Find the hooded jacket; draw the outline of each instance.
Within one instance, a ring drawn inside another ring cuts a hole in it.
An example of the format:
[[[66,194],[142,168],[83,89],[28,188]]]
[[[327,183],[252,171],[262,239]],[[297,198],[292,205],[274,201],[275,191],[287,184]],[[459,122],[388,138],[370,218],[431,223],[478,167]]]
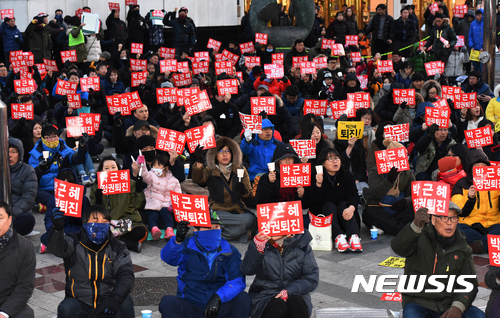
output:
[[[242,152],[238,146],[233,140],[226,137],[219,137],[216,141],[216,147],[209,149],[206,156],[207,166],[198,168],[196,164],[192,166],[192,178],[193,182],[203,187],[207,185],[210,196],[209,202],[211,210],[220,210],[240,214],[245,212],[245,206],[244,202],[248,202],[253,198],[253,194],[249,176],[245,168],[241,165],[242,157]],[[226,179],[217,167],[216,157],[218,149],[222,149],[225,145],[232,151],[232,165],[229,180]],[[243,195],[235,189],[238,182],[237,169],[244,169],[244,175],[241,181],[247,192]],[[226,189],[226,185],[231,190],[232,194]]]
[[[14,219],[23,213],[30,213],[32,208],[35,203],[35,199],[37,194],[38,184],[38,180],[33,167],[23,162],[24,154],[24,149],[21,141],[18,139],[10,137],[9,140],[9,146],[14,146],[18,151],[19,155],[19,159],[17,163],[10,166],[11,190],[12,197],[11,206]]]
[[[399,105],[395,104],[394,105],[393,92],[394,89],[401,89],[405,88],[404,84],[400,83],[392,83],[388,94],[381,97],[374,111],[380,116],[382,120],[392,120],[395,114],[399,107]]]
[[[375,14],[370,20],[368,25],[365,31],[365,35],[366,34],[372,33],[372,41],[378,39],[379,29],[380,31],[381,17],[379,14]],[[390,39],[394,39],[393,26],[394,18],[386,13],[385,18],[386,20],[383,26],[383,38],[384,42]]]
[[[254,79],[256,80],[253,83],[253,87],[256,91],[260,85],[265,85],[269,87],[269,92],[274,95],[281,95],[285,91],[287,87],[291,85],[290,79],[285,82],[283,80],[273,79],[267,79],[261,80],[260,76],[259,78]]]
[[[405,89],[408,89],[410,86],[412,82],[411,79],[414,74],[415,74],[413,71],[408,75],[402,67],[396,75],[396,82],[401,83],[403,84]]]
[[[397,42],[408,42],[413,41],[416,37],[418,33],[416,32],[419,26],[415,26],[415,22],[409,17],[406,21],[403,21],[402,17],[401,17],[394,21],[392,27],[394,35],[394,40]]]
[[[447,137],[442,143],[440,147],[434,137],[431,138],[426,131],[424,135],[420,138],[416,144],[415,148],[418,153],[418,157],[415,166],[415,173],[426,172],[431,173],[438,168],[437,162],[448,153],[449,148],[453,145],[456,144],[455,140],[450,137],[454,132],[449,132]],[[456,134],[456,127],[455,132]]]
[[[476,18],[470,25],[468,36],[468,42],[469,46],[468,46],[470,49],[479,50],[483,49],[483,42],[484,34],[483,27],[484,25],[483,16],[479,22]],[[482,8],[479,10],[483,12]]]
[[[468,40],[469,31],[471,23],[468,19],[469,16],[475,19],[475,15],[474,10],[471,9],[466,13],[464,18],[460,20],[456,25],[454,22],[454,29],[456,33],[456,35],[464,36],[464,43],[466,48],[470,51],[469,44],[469,38]]]
[[[437,96],[442,96],[442,88],[440,84],[437,81],[433,80],[429,80],[425,81],[421,88],[420,93],[425,101],[428,101],[427,91],[428,91],[429,86],[433,86],[436,87],[437,91]]]
[[[248,143],[244,138],[241,142],[241,152],[249,157],[250,166],[249,170],[250,180],[253,180],[257,174],[265,173],[269,171],[267,164],[272,159],[276,145],[280,142],[275,139],[274,134],[274,125],[267,119],[262,120],[262,129],[268,128],[272,128],[273,132],[273,136],[270,140],[266,141],[260,139],[258,135],[254,135],[252,140]]]
[[[124,134],[122,126],[113,125],[113,142],[117,152],[120,153],[126,154],[138,152],[139,148],[138,150],[136,143],[137,139],[134,134],[134,127],[133,125],[128,128]],[[158,134],[158,129],[152,125],[150,125],[150,135],[156,139]]]
[[[307,229],[304,229],[304,233],[296,235],[283,241],[283,250],[281,255],[278,249],[266,242],[265,250],[263,254],[258,251],[253,240],[249,245],[241,266],[241,271],[246,275],[255,275],[255,279],[250,287],[249,292],[252,299],[252,309],[251,316],[254,318],[260,318],[269,301],[284,289],[286,289],[289,296],[294,295],[300,295],[308,306],[309,314],[312,314],[312,304],[310,294],[317,286],[319,282],[319,268],[315,260],[314,254],[309,244],[312,239],[311,235]]]
[[[434,55],[436,60],[440,59],[444,55],[449,55],[452,49],[456,44],[457,40],[455,32],[449,24],[449,18],[444,18],[441,27],[437,27],[434,20],[433,24],[433,28],[431,29],[430,36],[425,45],[426,50],[432,45],[434,51]],[[450,48],[445,48],[443,42],[441,42],[440,37],[442,37],[448,41],[449,41]]]
[[[493,99],[495,96],[488,85],[484,82],[482,78],[478,78],[477,84],[473,85],[472,85],[468,83],[462,86],[462,90],[466,93],[475,92],[477,93],[477,96],[484,94],[489,96]],[[478,100],[483,110],[486,110],[487,105],[488,105],[486,101]]]
[[[463,64],[470,62],[468,53],[466,47],[462,47],[457,51],[451,51],[451,53],[446,64],[444,74],[449,77],[456,77],[461,76],[466,74],[463,68]]]
[[[0,35],[3,39],[3,42],[4,52],[7,52],[20,50],[20,46],[23,42],[23,38],[21,33],[18,29],[17,26],[12,27],[6,23],[4,21],[0,26]]]
[[[30,22],[25,31],[25,35],[29,45],[30,51],[34,54],[34,63],[43,63],[43,59],[52,59],[52,41],[49,32],[48,26],[43,24],[35,23]]]
[[[335,19],[328,27],[326,31],[327,31],[327,36],[330,38],[335,40],[335,43],[340,43],[344,45],[345,43],[345,36],[351,34],[351,31],[349,27],[349,24],[344,20],[341,21],[337,19]]]
[[[105,80],[101,80],[102,90],[103,88],[106,95],[107,96],[109,96],[117,92],[121,94],[125,92],[125,88],[123,82],[119,78],[116,83],[112,83],[110,79],[109,74],[107,74]],[[114,92],[111,91],[114,90]]]
[[[170,193],[173,191],[178,193],[182,192],[179,181],[175,178],[170,170],[167,170],[165,177],[158,177],[153,171],[149,171],[144,164],[142,168],[142,173],[143,181],[147,184],[147,188],[144,190],[146,201],[145,210],[152,210],[159,211],[164,207],[168,208],[172,208],[171,197]]]

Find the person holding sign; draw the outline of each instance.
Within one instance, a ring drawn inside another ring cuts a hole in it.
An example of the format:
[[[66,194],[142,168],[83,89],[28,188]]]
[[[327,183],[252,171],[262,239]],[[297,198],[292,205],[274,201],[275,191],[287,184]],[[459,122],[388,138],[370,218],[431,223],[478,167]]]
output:
[[[316,216],[319,214],[326,216],[333,215],[332,224],[332,237],[335,237],[335,247],[340,252],[344,252],[348,250],[355,252],[362,252],[359,235],[360,227],[360,218],[357,209],[359,201],[358,193],[353,175],[347,170],[342,168],[342,164],[340,156],[336,149],[328,148],[320,152],[317,162],[322,165],[322,169],[316,169],[317,173],[313,179],[313,186],[306,188],[305,205],[309,207],[309,211]]]
[[[76,313],[87,316],[104,316],[126,318],[134,317],[134,306],[130,293],[135,279],[131,256],[124,243],[114,237],[110,230],[111,214],[107,209],[99,205],[93,205],[82,212],[81,219],[83,223],[83,229],[77,233],[65,233],[63,211],[55,211],[53,217],[55,221],[49,236],[50,246],[49,251],[64,260],[66,276],[66,292],[65,299],[58,305],[57,314],[59,318],[74,318]],[[82,264],[82,260],[86,260],[86,264]]]
[[[176,236],[167,243],[161,251],[161,259],[167,264],[178,267],[177,283],[178,282],[177,296],[169,295],[163,297],[159,305],[159,310],[163,318],[208,318],[223,317],[246,318],[250,316],[251,300],[249,296],[245,291],[245,277],[241,270],[241,255],[238,250],[221,236],[221,227],[223,223],[215,211],[210,214],[211,227],[195,227],[193,237],[186,239],[189,229],[188,222],[184,221],[178,223]]]
[[[3,39],[3,43],[5,60],[5,65],[8,66],[9,62],[10,51],[16,51],[20,50],[20,46],[23,42],[23,37],[16,25],[16,19],[13,17],[6,17],[3,22],[0,26],[0,35]]]
[[[440,60],[446,64],[452,48],[454,47],[457,41],[456,35],[454,30],[449,24],[449,18],[441,13],[437,13],[433,16],[435,16],[433,26],[430,33],[430,37],[427,41],[425,45],[425,49],[428,50],[433,49],[434,53],[435,60]]]
[[[485,113],[483,109],[479,103],[479,101],[476,101],[476,107],[472,108],[462,108],[460,111],[460,120],[455,120],[455,124],[457,128],[457,135],[455,139],[457,143],[461,143],[466,144],[465,136],[464,131],[478,128],[479,123],[485,118]],[[458,116],[452,116],[457,119]]]
[[[486,156],[481,150],[475,149],[471,149],[467,157],[468,164],[467,175],[458,181],[455,185],[452,191],[452,202],[456,203],[462,209],[462,213],[460,217],[458,227],[460,231],[465,234],[466,238],[474,253],[488,253],[487,234],[500,235],[500,220],[499,199],[500,191],[495,190],[481,191],[477,191],[474,185],[473,178],[473,167],[490,166],[490,162]]]
[[[305,140],[315,140],[316,147],[315,158],[306,159],[305,157],[301,158],[301,162],[304,163],[308,162],[314,165],[318,165],[317,159],[320,153],[325,149],[330,148],[334,148],[333,144],[328,138],[324,138],[319,125],[315,122],[305,124],[304,128],[301,135],[300,139]]]
[[[488,84],[483,81],[481,72],[473,71],[468,74],[468,82],[462,86],[462,90],[466,93],[477,92],[477,98],[484,111],[486,108],[491,99],[495,98],[495,96],[491,90]]]
[[[48,15],[44,11],[33,17],[33,19],[26,28],[25,33],[26,38],[28,41],[29,47],[34,56],[34,63],[43,63],[43,59],[52,59],[52,54],[51,50],[52,46],[52,42],[49,31],[49,26],[47,25],[48,19],[47,20]]]
[[[256,275],[249,292],[252,299],[251,318],[298,318],[309,317],[312,312],[312,305],[310,293],[316,288],[319,282],[319,268],[316,262],[311,246],[312,237],[308,230],[304,229],[304,234],[276,236],[270,237],[262,233],[257,234],[249,245],[241,266],[242,272],[246,275]],[[278,271],[279,267],[285,270]]]
[[[85,23],[81,23],[79,16],[72,16],[70,24],[66,32],[69,40],[68,45],[69,50],[76,50],[77,58],[77,63],[83,63],[87,58],[87,49],[85,44],[85,40],[82,29]]]
[[[402,293],[403,317],[446,317],[451,318],[470,317],[485,318],[484,312],[472,305],[478,291],[478,282],[472,256],[472,252],[461,233],[457,229],[458,220],[462,210],[455,204],[450,201],[448,215],[440,216],[429,214],[427,208],[418,209],[412,222],[405,226],[391,242],[392,250],[402,257],[406,257],[404,275],[416,275],[420,277],[424,275],[442,275],[446,280],[455,275],[473,275],[473,277],[465,280],[472,289],[467,292],[442,291],[438,293],[430,293],[423,291],[416,293]],[[426,283],[426,288],[433,288]]]
[[[187,8],[181,8],[178,13],[179,13],[179,17],[175,19],[177,8],[175,8],[174,11],[166,13],[163,20],[163,24],[167,26],[171,26],[174,31],[174,46],[176,54],[180,55],[183,50],[192,51],[196,43],[196,39],[195,30],[193,24],[187,20]]]

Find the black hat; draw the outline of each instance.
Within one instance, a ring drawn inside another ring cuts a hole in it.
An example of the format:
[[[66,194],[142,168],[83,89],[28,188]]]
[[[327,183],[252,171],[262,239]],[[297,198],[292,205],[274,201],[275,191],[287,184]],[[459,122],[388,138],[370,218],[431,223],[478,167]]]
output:
[[[263,72],[262,67],[258,65],[257,65],[252,68],[252,72],[254,76],[258,76],[262,74]]]
[[[142,136],[138,138],[136,142],[138,150],[139,149],[143,149],[148,146],[150,146],[155,147],[156,143],[155,139],[152,136],[148,135],[142,135]]]
[[[358,81],[358,77],[357,79],[356,75],[349,73],[347,74],[346,75],[344,80],[347,84],[348,81],[353,81],[351,80]]]
[[[211,209],[210,212],[210,216],[211,224],[217,224],[222,225],[222,224],[221,220],[216,211]]]
[[[143,120],[138,120],[134,125],[134,129],[132,130],[136,131],[140,129],[142,127],[147,126],[149,129],[149,123],[147,121]]]
[[[299,94],[299,90],[298,86],[294,85],[290,85],[292,86],[288,86],[285,90],[285,95],[291,96],[295,96]]]
[[[482,11],[478,9],[478,10],[475,11],[475,15],[483,15],[483,12]]]
[[[330,71],[326,71],[323,73],[323,77],[324,79],[329,78],[333,78],[333,76],[331,72]]]
[[[299,160],[299,157],[294,149],[290,144],[286,143],[280,143],[276,146],[272,159],[273,162],[277,162],[281,160],[289,157],[293,157],[295,162]]]

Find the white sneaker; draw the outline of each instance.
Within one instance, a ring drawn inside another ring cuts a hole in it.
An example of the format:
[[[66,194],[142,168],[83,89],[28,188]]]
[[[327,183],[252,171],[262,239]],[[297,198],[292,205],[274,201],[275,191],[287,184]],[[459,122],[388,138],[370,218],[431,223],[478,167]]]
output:
[[[340,253],[347,251],[350,247],[348,243],[347,244],[346,235],[344,234],[339,234],[335,239],[335,248],[339,251],[337,252],[342,252]]]
[[[362,252],[363,250],[360,241],[361,240],[358,235],[354,234],[350,237],[349,243],[351,252],[352,251],[355,252]]]

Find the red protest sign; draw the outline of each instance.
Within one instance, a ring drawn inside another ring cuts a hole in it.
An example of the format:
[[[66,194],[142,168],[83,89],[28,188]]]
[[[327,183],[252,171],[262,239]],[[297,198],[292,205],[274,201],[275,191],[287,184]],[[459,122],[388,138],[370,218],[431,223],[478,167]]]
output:
[[[429,7],[430,12],[437,12],[439,10],[439,6],[438,6],[437,2],[433,2],[435,3],[432,3]]]
[[[43,60],[44,62],[45,67],[47,71],[53,71],[57,72],[58,70],[58,68],[55,60],[49,60],[44,58]]]
[[[78,83],[71,82],[59,79],[58,79],[57,83],[56,94],[59,95],[63,96],[69,94],[75,94],[77,90]]]
[[[344,100],[340,101],[332,101],[330,105],[332,109],[332,117],[335,119],[339,119],[343,114],[347,114],[348,119],[349,118],[353,118],[356,116],[354,107],[352,103],[348,103],[348,101],[347,100]]]
[[[274,53],[276,54],[272,54],[272,64],[275,64],[284,65],[284,53]]]
[[[350,45],[354,46],[358,45],[358,36],[356,35],[346,35],[345,38],[345,45],[346,47]]]
[[[415,90],[413,89],[393,89],[393,103],[399,105],[405,102],[409,105],[415,105]]]
[[[332,223],[333,214],[328,215],[330,216],[322,217],[316,216],[309,212],[308,214],[309,216],[310,224],[314,226],[315,227],[327,227],[331,225]]]
[[[261,60],[259,56],[245,56],[245,65],[246,67],[251,69],[252,68],[255,66],[260,66],[261,62]]]
[[[209,61],[209,52],[207,51],[203,51],[201,52],[194,52],[195,62],[205,61]]]
[[[231,61],[232,65],[234,66],[238,62],[239,56],[230,52],[226,50],[223,50],[222,54],[222,58],[223,60],[227,60]]]
[[[251,53],[255,51],[254,44],[253,42],[247,42],[239,45],[240,51],[242,54],[247,53]]]
[[[283,77],[284,75],[284,70],[283,65],[277,64],[265,64],[264,67],[264,71],[268,78],[271,79],[279,79]]]
[[[254,115],[258,115],[263,111],[264,111],[269,115],[276,115],[276,100],[274,96],[264,96],[262,97],[251,97],[251,114]]]
[[[31,94],[36,90],[36,84],[34,80],[32,79],[22,79],[18,80],[14,80],[14,84],[15,92],[20,95]]]
[[[80,81],[80,85],[82,92],[87,92],[90,90],[88,89],[93,89],[95,91],[100,91],[100,81],[99,77],[95,76],[97,77],[91,77],[81,78]]]
[[[21,69],[22,70],[19,70],[20,75],[20,79],[29,79],[33,78],[33,74],[25,70]]]
[[[306,99],[304,102],[303,106],[304,110],[304,115],[306,115],[309,113],[311,113],[317,116],[322,116],[326,115],[328,105],[328,101],[326,100],[317,100]]]
[[[291,201],[287,202],[281,202],[257,205],[257,210],[258,228],[259,232],[269,236],[278,236],[294,234],[301,234],[304,230],[301,201]]]
[[[353,106],[355,110],[362,108],[366,108],[364,109],[370,108],[371,104],[370,93],[348,93],[347,96],[348,96],[347,101],[353,103]]]
[[[182,153],[186,139],[185,134],[177,131],[164,128],[160,126],[158,133],[156,144],[156,149],[161,150],[167,152],[173,150],[179,154],[183,154]]]
[[[186,60],[185,62],[178,62],[176,66],[177,68],[177,72],[184,73],[190,73],[189,64]]]
[[[415,181],[411,183],[412,191],[412,200],[415,213],[420,208],[427,208],[429,214],[447,216],[448,212],[451,192],[450,185],[444,182],[422,181]]]
[[[453,102],[455,99],[455,95],[457,95],[461,93],[461,88],[459,87],[446,86],[442,86],[442,98],[445,99],[451,99]]]
[[[9,54],[9,62],[14,62],[14,61],[22,59],[22,55],[23,51],[21,50],[17,50],[19,51],[10,51]]]
[[[65,213],[63,215],[80,218],[81,216],[83,201],[83,197],[85,190],[85,186],[63,181],[56,178],[54,180],[54,188],[55,206],[60,208],[60,210]]]
[[[493,191],[500,190],[500,166],[480,166],[476,167],[473,167],[473,179],[474,185],[477,191]]]
[[[179,74],[173,74],[174,84],[176,87],[180,87],[190,85],[192,84],[192,78],[190,73],[181,73]]]
[[[391,60],[378,60],[377,63],[377,69],[379,73],[392,73],[393,71],[393,61]]]
[[[377,168],[379,174],[383,174],[387,173],[394,167],[398,168],[398,171],[405,171],[410,169],[409,164],[408,155],[405,147],[400,147],[402,148],[398,148],[376,151],[375,152],[375,156]]]
[[[207,61],[199,61],[201,62],[196,62],[192,63],[193,68],[193,72],[194,74],[207,73],[209,72],[209,62]]]
[[[360,83],[360,86],[362,90],[366,90],[367,89],[368,79],[368,75],[357,75],[357,77]]]
[[[173,48],[169,48],[161,47],[160,50],[160,54],[161,58],[170,59],[176,58],[175,57],[175,49]]]
[[[83,13],[83,9],[80,8],[76,10],[75,13],[76,16],[81,19]]]
[[[300,65],[300,70],[301,74],[314,74],[316,73],[316,69],[315,64],[314,62],[301,62]]]
[[[442,74],[444,71],[444,63],[441,61],[433,61],[424,64],[426,72],[428,76],[433,76],[437,74]]]
[[[464,17],[467,12],[467,5],[457,5],[452,9],[453,13],[453,16],[456,17],[460,18],[464,18]]]
[[[66,51],[61,51],[61,59],[63,63],[67,61],[73,62],[77,62],[77,59],[76,50],[68,50]]]
[[[464,131],[466,141],[468,148],[474,148],[487,146],[493,144],[493,139],[491,127],[488,125],[483,127],[475,129],[467,130]]]
[[[130,170],[126,169],[127,170],[109,171],[97,172],[98,184],[98,188],[102,190],[103,195],[110,195],[124,193],[130,193],[131,189],[130,174]]]
[[[316,140],[312,139],[309,140],[305,139],[302,140],[296,139],[289,141],[291,146],[292,146],[297,153],[297,155],[301,158],[305,158],[303,157],[310,159],[312,158],[316,158]]]
[[[388,126],[385,126],[384,129],[385,138],[388,138],[396,142],[408,142],[409,140],[409,122],[404,124]]]
[[[260,33],[256,33],[255,36],[255,42],[263,45],[267,45],[268,39],[268,34]]]
[[[14,18],[14,10],[12,9],[2,9],[4,10],[0,10],[0,16],[2,20],[3,20],[8,17],[9,18]]]
[[[361,52],[351,52],[351,58],[354,63],[358,63],[361,62]]]
[[[343,45],[341,43],[337,43],[332,45],[332,56],[338,56],[345,55],[345,53]]]
[[[492,266],[500,267],[500,235],[495,235],[487,234],[488,244],[488,252],[489,256],[490,264]]]
[[[472,108],[474,108],[479,105],[477,102],[477,92],[473,92],[471,93],[464,93],[456,94],[454,100],[454,105],[455,109]]]
[[[130,60],[130,67],[132,71],[143,71],[147,69],[147,60],[131,59]],[[164,60],[160,61],[160,64],[161,66],[161,62],[165,62],[163,61]],[[162,72],[164,72],[163,70]]]
[[[153,10],[152,14],[150,14],[154,17],[159,17],[163,18],[164,16],[164,14],[162,10]]]
[[[110,114],[113,115],[117,112],[119,112],[124,116],[131,115],[131,110],[128,101],[128,93],[123,94],[109,96],[106,96],[106,98],[108,109]]]
[[[431,104],[434,104],[432,105],[439,109],[449,109],[449,104],[448,106],[447,100],[443,99],[439,99],[439,100]]]
[[[500,161],[490,161],[491,166],[500,166]]]
[[[125,0],[125,3],[127,6],[132,5],[137,5],[137,0]]]
[[[82,117],[92,117],[92,119],[94,126],[94,131],[97,132],[98,132],[100,128],[101,114],[95,113],[82,113],[78,115]]]
[[[323,39],[322,38],[321,49],[323,50],[332,49],[335,43],[335,40]]]
[[[156,90],[157,102],[158,104],[171,103],[176,103],[177,101],[177,88],[157,88]]]
[[[236,79],[227,79],[223,80],[219,80],[217,81],[217,85],[219,96],[223,96],[227,94],[238,94],[238,80]]]
[[[68,100],[67,102],[69,107],[73,109],[78,109],[82,108],[81,99],[81,98],[80,94],[68,94],[66,95]]]
[[[400,293],[384,293],[381,298],[381,300],[386,301],[402,302],[402,294]]]
[[[201,195],[193,195],[178,193],[171,191],[171,197],[172,207],[174,212],[175,218],[177,222],[185,221],[189,222],[189,226],[206,227],[211,227],[211,222],[209,213],[209,209],[208,200],[207,196]]]
[[[455,47],[461,47],[465,46],[465,37],[463,36],[458,35],[456,36],[457,38],[457,44],[456,42]]]
[[[253,133],[261,133],[262,131],[262,117],[257,115],[250,115],[244,114],[240,112],[239,114],[241,123],[243,128],[252,132]]]
[[[185,131],[187,145],[190,153],[193,153],[199,144],[203,149],[208,149],[216,147],[215,138],[215,133],[212,125],[203,125]]]
[[[233,67],[231,62],[229,61],[216,61],[215,63],[215,67],[216,75],[220,75],[223,73],[227,73],[225,74],[232,75],[233,73]]]
[[[141,43],[131,43],[131,53],[134,54],[143,54],[143,44]]]
[[[190,87],[192,88],[177,89],[177,106],[181,106],[185,105],[184,100],[189,99],[191,95],[197,94],[199,92],[199,88],[197,87]]]
[[[209,38],[207,45],[207,48],[212,48],[214,51],[219,52],[220,50],[221,44],[222,43],[213,39]]]
[[[137,87],[141,84],[146,84],[148,73],[147,71],[141,71],[139,72],[133,72],[131,75],[131,87]]]
[[[316,69],[320,69],[328,67],[327,66],[327,57],[318,57],[313,59],[315,66]]]
[[[449,109],[430,107],[425,107],[425,121],[427,126],[429,127],[433,124],[438,124],[439,128],[448,128],[449,126],[450,115],[450,111]]]
[[[243,79],[242,72],[236,72],[236,77],[240,79],[241,81]]]
[[[296,68],[300,68],[300,64],[303,62],[308,62],[308,56],[294,56],[293,58],[292,56],[293,63],[293,67]]]
[[[418,50],[422,51],[422,52],[426,50],[425,46],[427,41],[419,41],[419,46]]]
[[[120,11],[120,4],[118,3],[108,2],[109,9],[110,11],[114,10],[116,11]]]
[[[132,111],[138,108],[140,108],[144,106],[141,99],[140,100],[139,93],[136,91],[135,91],[131,93],[126,93],[127,98],[130,109]]]
[[[82,136],[82,133],[86,133],[91,136],[95,135],[95,129],[93,121],[93,117],[89,116],[85,117],[81,116],[74,117],[65,117],[66,125],[67,137],[78,137]]]
[[[33,104],[11,104],[11,115],[12,119],[17,120],[23,118],[27,120],[33,120],[34,118],[34,113]]]
[[[211,109],[212,107],[210,100],[206,91],[204,90],[194,94],[193,94],[186,99],[184,99],[184,105],[186,109],[186,112],[191,116],[202,112]]]
[[[305,163],[303,164],[290,164],[280,165],[280,184],[281,188],[295,187],[300,186],[306,187],[311,185],[311,163]]]

